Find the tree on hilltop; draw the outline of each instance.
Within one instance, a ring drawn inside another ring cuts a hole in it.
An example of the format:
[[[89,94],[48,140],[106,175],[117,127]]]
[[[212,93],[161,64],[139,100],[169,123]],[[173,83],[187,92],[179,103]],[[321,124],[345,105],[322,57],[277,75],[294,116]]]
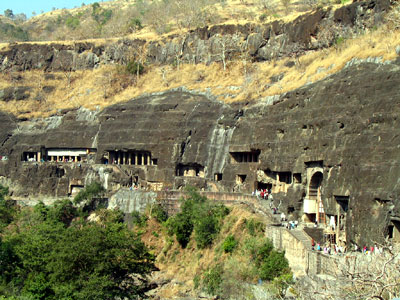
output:
[[[4,12],[4,16],[11,19],[14,19],[14,14],[12,10],[10,9],[6,9]]]

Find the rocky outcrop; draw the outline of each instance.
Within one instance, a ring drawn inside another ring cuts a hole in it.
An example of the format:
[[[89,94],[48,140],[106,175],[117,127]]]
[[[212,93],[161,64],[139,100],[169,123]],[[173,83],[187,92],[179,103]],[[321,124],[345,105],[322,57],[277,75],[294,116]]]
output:
[[[139,54],[144,55],[149,63],[166,64],[174,64],[178,62],[193,63],[209,63],[218,61],[235,59],[244,54],[249,54],[251,60],[258,61],[274,59],[279,57],[300,55],[307,51],[328,47],[335,43],[338,37],[350,37],[354,33],[377,26],[381,17],[390,7],[390,0],[371,0],[362,2],[356,2],[333,11],[329,9],[319,9],[301,16],[291,22],[287,23],[276,21],[267,24],[227,25],[219,25],[201,28],[188,32],[183,36],[171,35],[160,41],[129,40],[123,39],[113,43],[99,46],[89,42],[78,42],[71,44],[11,44],[8,50],[0,52],[0,70],[24,71],[31,69],[42,69],[46,71],[66,71],[95,68],[101,64],[108,64],[113,63],[126,64],[129,57]]]
[[[249,104],[224,104],[201,94],[178,90],[144,96],[94,112],[83,109],[66,111],[47,119],[29,120],[17,120],[6,114],[0,112],[0,155],[9,157],[7,161],[0,161],[0,178],[7,179],[15,198],[65,197],[73,192],[74,187],[83,187],[88,181],[99,180],[111,191],[134,184],[150,189],[178,189],[188,183],[207,190],[252,192],[256,187],[271,187],[275,204],[281,203],[281,210],[287,211],[290,218],[299,218],[303,216],[306,198],[311,198],[311,188],[314,174],[319,173],[320,192],[326,217],[336,216],[339,207],[346,220],[342,223],[346,230],[348,242],[367,243],[371,240],[381,241],[387,234],[388,226],[400,217],[399,186],[400,168],[400,119],[400,94],[398,88],[400,81],[400,63],[382,64],[364,62],[350,65],[338,73],[318,82],[277,97]],[[87,149],[87,161],[79,163],[43,161],[26,161],[26,153],[46,155],[48,149],[68,150],[73,149]]]

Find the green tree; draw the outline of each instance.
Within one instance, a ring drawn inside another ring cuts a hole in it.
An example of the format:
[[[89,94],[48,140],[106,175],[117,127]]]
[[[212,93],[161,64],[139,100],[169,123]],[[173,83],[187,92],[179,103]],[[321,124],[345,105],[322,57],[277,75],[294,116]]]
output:
[[[10,9],[6,9],[4,12],[4,16],[8,18],[12,19],[14,18],[14,14],[12,10]]]
[[[8,195],[8,188],[1,185],[0,186],[0,231],[1,233],[2,229],[12,222],[16,211],[14,206],[11,202],[6,200],[6,196]]]
[[[51,207],[46,207],[41,203],[33,210],[26,209],[37,221],[33,227],[30,223],[18,222],[19,226],[23,226],[15,233],[5,237],[0,243],[0,294],[7,296],[13,296],[32,299],[93,299],[138,298],[143,296],[143,286],[140,282],[146,282],[145,277],[154,269],[154,256],[150,254],[138,235],[128,230],[117,212],[99,213],[102,217],[99,223],[85,221],[81,218],[71,223],[71,217],[75,214],[68,201],[62,201]]]
[[[284,256],[284,252],[279,252],[274,250],[273,249],[268,256],[264,258],[260,267],[260,278],[264,280],[273,280],[273,279],[282,275],[286,273],[289,273],[289,267],[287,259]]]
[[[88,204],[90,204],[94,198],[101,195],[105,190],[103,186],[99,183],[97,182],[93,182],[87,186],[82,190],[75,196],[73,201],[75,204],[79,204],[84,201]]]
[[[238,244],[238,242],[233,235],[228,235],[224,241],[222,245],[222,250],[226,253],[232,253],[237,246]]]
[[[183,248],[185,248],[193,231],[195,232],[195,238],[198,248],[204,248],[212,244],[213,240],[219,232],[222,218],[229,213],[229,209],[222,205],[216,205],[208,201],[206,197],[200,195],[195,188],[187,187],[185,191],[186,193],[186,198],[181,201],[181,212],[177,214],[172,218],[167,221],[167,227],[169,227],[171,233],[175,234],[177,240]]]
[[[203,275],[202,281],[202,285],[205,291],[210,295],[218,295],[222,292],[221,289],[221,285],[223,281],[222,274],[223,276],[223,268],[221,264],[218,264],[213,267],[207,270]]]

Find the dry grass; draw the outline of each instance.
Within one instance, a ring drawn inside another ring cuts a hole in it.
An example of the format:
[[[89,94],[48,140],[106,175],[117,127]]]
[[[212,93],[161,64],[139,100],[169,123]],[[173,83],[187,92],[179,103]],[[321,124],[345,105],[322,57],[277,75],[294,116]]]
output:
[[[223,253],[220,249],[222,243],[227,235],[232,234],[241,245],[249,236],[244,224],[246,220],[254,219],[261,221],[262,217],[248,211],[246,207],[240,206],[234,206],[229,215],[225,217],[223,226],[219,235],[212,248],[208,248],[201,250],[197,249],[193,239],[184,250],[174,239],[172,244],[168,244],[169,238],[161,227],[154,219],[148,221],[146,229],[141,238],[145,243],[153,252],[158,254],[156,264],[161,271],[163,279],[173,279],[181,283],[180,285],[174,284],[168,285],[160,292],[159,296],[169,299],[178,296],[181,291],[189,289],[193,291],[193,279],[196,274],[201,274],[207,269],[217,263],[234,259],[236,264],[250,264],[249,257],[244,257],[240,251],[231,255]],[[154,232],[159,233],[159,237],[154,237]]]
[[[262,19],[262,22],[269,22],[275,20],[281,20],[285,22],[292,21],[300,15],[311,10],[311,7],[307,7],[303,1],[291,2],[287,8],[283,4],[284,0],[274,0],[268,1],[268,9],[261,3],[267,0],[229,0],[214,4],[209,4],[203,8],[213,13],[213,20],[207,25],[224,24],[246,24],[251,23],[258,24]],[[50,37],[57,40],[64,40],[73,37],[74,41],[89,37],[85,27],[91,28],[87,20],[81,20],[81,25],[75,30],[71,30],[58,24],[58,28],[53,34],[45,31],[46,26],[55,22],[59,16],[63,16],[67,12],[73,15],[84,14],[91,10],[91,5],[66,10],[60,9],[38,15],[28,20],[25,24],[28,28],[31,27],[36,28],[33,33],[32,38],[42,40]],[[157,40],[162,38],[169,34],[180,33],[180,30],[174,20],[170,20],[168,33],[161,35],[155,33],[154,28],[150,27],[151,20],[143,20],[143,24],[146,25],[143,29],[133,34],[126,36],[132,38],[142,38],[148,40],[152,39]],[[114,1],[99,2],[103,9],[111,9],[115,12],[123,13],[135,8],[135,0],[114,0]],[[124,24],[129,23],[130,19],[126,19],[122,24],[116,22],[114,27],[120,27]],[[112,36],[117,36],[121,34],[112,34]],[[104,40],[100,38],[98,44]],[[68,33],[64,34],[67,29]]]
[[[184,86],[189,89],[200,91],[209,91],[221,101],[228,102],[256,100],[268,96],[275,95],[290,91],[300,87],[307,83],[315,82],[339,71],[353,58],[364,59],[372,57],[380,57],[384,61],[393,59],[397,56],[394,48],[399,44],[400,34],[399,30],[391,31],[383,28],[353,39],[346,40],[339,46],[307,54],[295,61],[296,65],[290,68],[285,66],[288,58],[276,61],[246,64],[240,61],[229,62],[225,72],[220,63],[215,63],[208,66],[201,64],[196,65],[186,64],[180,66],[178,71],[177,67],[167,66],[149,66],[146,73],[140,77],[137,83],[125,86],[127,79],[121,75],[116,66],[108,65],[91,71],[79,71],[71,73],[54,73],[56,79],[46,81],[42,71],[29,71],[21,73],[23,80],[13,83],[11,74],[4,73],[0,74],[0,89],[9,86],[30,86],[32,90],[30,99],[23,101],[0,102],[0,110],[10,112],[20,117],[41,117],[51,115],[62,109],[84,106],[91,109],[100,109],[113,104],[127,101],[144,93],[158,92]],[[44,95],[44,100],[40,101],[34,100],[34,96],[38,94],[45,85],[55,87],[54,91]],[[271,82],[271,77],[284,74],[283,78],[277,82]],[[69,74],[71,78],[69,86],[68,81]]]

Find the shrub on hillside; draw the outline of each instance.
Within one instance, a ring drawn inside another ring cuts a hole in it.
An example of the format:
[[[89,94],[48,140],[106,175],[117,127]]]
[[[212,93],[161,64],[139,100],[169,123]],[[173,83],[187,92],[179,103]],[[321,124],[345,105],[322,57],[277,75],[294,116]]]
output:
[[[78,17],[74,16],[69,16],[65,21],[66,26],[72,29],[76,29],[80,25],[80,21]]]
[[[128,74],[135,75],[140,74],[140,75],[144,73],[144,66],[141,64],[135,61],[129,61],[125,69]]]
[[[279,252],[275,250],[272,250],[269,254],[268,256],[263,257],[259,270],[260,272],[260,278],[264,280],[269,280],[269,281],[284,274],[289,272],[289,267],[287,259],[284,256],[284,252]]]
[[[73,206],[73,203],[69,200],[65,199],[67,200],[59,200],[54,203],[52,207],[49,208],[48,213],[49,219],[50,219],[56,222],[61,222],[67,226],[69,226],[73,219],[78,216],[78,212],[77,208]]]
[[[7,23],[4,23],[0,21],[0,38],[4,41],[25,41],[29,40],[29,37],[28,32],[25,31],[22,27]]]
[[[159,204],[152,205],[150,213],[151,217],[153,217],[160,223],[165,222],[168,218],[168,214],[164,208]]]
[[[147,216],[136,211],[133,211],[131,214],[131,219],[133,224],[138,226],[139,227],[145,227],[146,225],[147,220],[148,220]]]
[[[250,235],[255,236],[259,234],[264,232],[264,227],[265,225],[261,222],[255,219],[246,219],[245,218],[244,223]]]
[[[223,277],[223,268],[221,264],[218,264],[204,272],[202,279],[202,284],[203,288],[207,294],[212,295],[219,295],[221,292],[221,287],[223,280],[222,275]]]
[[[197,244],[197,247],[201,249],[211,245],[214,239],[219,232],[221,225],[221,220],[229,213],[229,209],[222,205],[216,205],[208,201],[206,197],[202,196],[193,188],[190,187],[186,189],[187,198],[181,201],[181,212],[168,220],[167,225],[170,234],[174,234],[182,247],[185,248],[190,239],[193,230],[195,234],[194,236]]]
[[[234,251],[238,244],[238,242],[233,235],[228,235],[230,236],[227,236],[222,245],[222,250],[226,253],[232,253]]]
[[[87,186],[76,195],[73,200],[75,204],[79,204],[84,201],[90,202],[93,198],[98,196],[102,194],[105,190],[103,186],[99,183],[97,182],[93,182]]]
[[[6,198],[9,192],[8,188],[1,185],[0,186],[0,231],[9,224],[13,221],[16,210],[12,202],[8,201]]]

